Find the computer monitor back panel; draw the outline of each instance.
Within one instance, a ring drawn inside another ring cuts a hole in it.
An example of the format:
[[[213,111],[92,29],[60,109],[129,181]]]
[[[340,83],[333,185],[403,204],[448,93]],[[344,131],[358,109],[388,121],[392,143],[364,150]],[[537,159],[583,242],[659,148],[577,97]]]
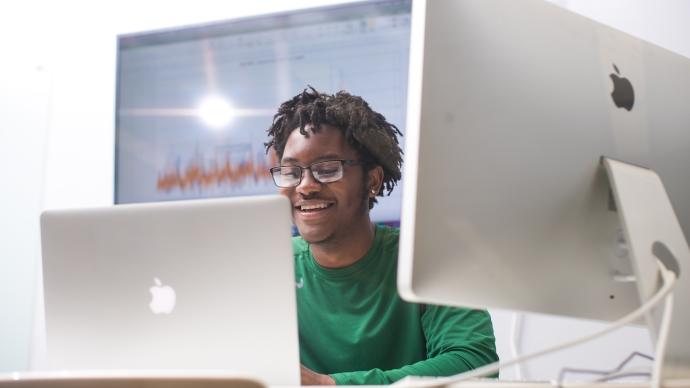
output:
[[[613,210],[606,173],[599,163],[602,155],[655,169],[663,181],[687,239],[690,224],[690,60],[550,4],[536,1],[434,1],[414,3],[413,16],[401,241],[400,292],[413,300],[467,306],[504,308],[596,319],[613,320],[640,306],[635,282],[622,281],[633,274],[617,213]],[[617,107],[612,94],[615,77],[627,78],[633,85],[634,104],[620,100],[621,84],[614,96],[623,107]]]

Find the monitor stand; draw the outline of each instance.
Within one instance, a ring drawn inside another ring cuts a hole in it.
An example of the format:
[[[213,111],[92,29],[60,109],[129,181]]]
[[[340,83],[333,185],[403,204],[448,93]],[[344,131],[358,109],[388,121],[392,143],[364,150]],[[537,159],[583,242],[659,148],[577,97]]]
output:
[[[673,312],[668,340],[665,353],[656,357],[663,357],[662,379],[690,378],[690,298],[690,250],[660,178],[655,172],[649,169],[608,158],[602,156],[602,163],[606,170],[623,230],[630,249],[630,255],[635,273],[641,302],[647,301],[658,289],[660,282],[657,258],[678,277],[673,293],[674,297]],[[652,338],[656,344],[663,308],[659,307],[649,314],[646,319]]]

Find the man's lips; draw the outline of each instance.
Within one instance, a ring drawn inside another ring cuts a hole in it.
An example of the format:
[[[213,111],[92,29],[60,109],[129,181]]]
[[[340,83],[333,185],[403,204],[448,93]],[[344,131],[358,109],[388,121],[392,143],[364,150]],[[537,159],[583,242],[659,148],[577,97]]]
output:
[[[294,209],[301,213],[314,213],[322,211],[327,209],[334,205],[335,201],[321,200],[303,200],[298,202],[294,205]]]

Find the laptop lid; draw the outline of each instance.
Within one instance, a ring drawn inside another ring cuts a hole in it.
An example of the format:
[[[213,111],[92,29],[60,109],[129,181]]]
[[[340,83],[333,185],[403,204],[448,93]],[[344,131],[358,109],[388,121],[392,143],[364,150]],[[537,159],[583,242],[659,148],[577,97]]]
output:
[[[270,384],[299,385],[299,361],[290,211],[288,200],[280,195],[128,205],[90,209],[47,211],[41,215],[41,225],[46,320],[47,364],[49,369],[206,369],[234,371],[256,376]]]

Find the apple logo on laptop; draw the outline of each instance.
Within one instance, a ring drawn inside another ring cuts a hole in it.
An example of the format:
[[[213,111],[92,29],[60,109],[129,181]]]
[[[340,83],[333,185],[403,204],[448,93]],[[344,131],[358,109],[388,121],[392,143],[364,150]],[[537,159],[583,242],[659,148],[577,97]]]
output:
[[[176,301],[176,295],[174,289],[168,285],[164,286],[158,278],[154,278],[155,285],[149,288],[152,298],[149,307],[154,314],[170,314],[174,309]]]
[[[634,102],[634,91],[631,82],[626,78],[620,76],[620,71],[614,63],[613,65],[615,72],[610,74],[610,77],[613,82],[613,89],[611,96],[615,104],[619,108],[624,108],[629,111],[633,108]]]

